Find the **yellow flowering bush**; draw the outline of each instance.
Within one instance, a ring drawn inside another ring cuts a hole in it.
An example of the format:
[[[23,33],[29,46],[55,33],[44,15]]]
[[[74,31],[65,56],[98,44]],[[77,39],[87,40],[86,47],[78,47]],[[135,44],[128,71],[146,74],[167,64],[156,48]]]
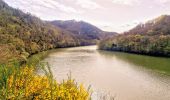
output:
[[[49,68],[42,68],[45,74],[46,75],[39,75],[35,73],[35,68],[31,66],[31,67],[26,66],[22,67],[16,67],[10,66],[12,67],[6,66],[1,66],[0,73],[1,71],[0,78],[0,99],[3,100],[86,100],[90,99],[90,95],[89,90],[85,89],[83,85],[82,84],[78,85],[77,84],[76,82],[69,77],[69,78],[61,83],[60,83],[53,79],[53,77]]]

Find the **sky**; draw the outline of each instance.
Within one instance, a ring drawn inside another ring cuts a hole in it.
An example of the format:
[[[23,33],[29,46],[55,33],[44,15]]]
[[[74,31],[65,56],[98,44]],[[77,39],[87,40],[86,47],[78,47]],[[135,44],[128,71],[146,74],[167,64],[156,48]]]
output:
[[[78,21],[82,20],[90,23],[100,28],[105,31],[120,32],[128,31],[130,29],[136,26],[137,24],[146,22],[147,21],[157,17],[161,15],[166,15],[170,14],[170,0],[3,0],[11,6],[22,10],[25,12],[28,12],[35,16],[39,17],[43,20],[70,20],[74,19]]]

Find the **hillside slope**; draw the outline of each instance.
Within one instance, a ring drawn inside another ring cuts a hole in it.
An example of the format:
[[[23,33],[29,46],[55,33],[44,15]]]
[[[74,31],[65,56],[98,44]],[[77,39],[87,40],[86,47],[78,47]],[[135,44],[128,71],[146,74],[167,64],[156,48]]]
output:
[[[141,24],[137,26],[128,32],[125,32],[125,33],[112,38],[107,39],[100,42],[99,47],[100,49],[116,51],[120,51],[127,52],[143,54],[158,56],[170,56],[170,16],[168,15],[163,15],[159,17],[144,24]]]
[[[84,39],[90,41],[95,44],[98,40],[101,40],[107,37],[112,36],[118,33],[114,32],[107,32],[103,31],[95,26],[83,21],[68,20],[66,21],[57,20],[55,21],[51,21],[50,23],[56,26],[66,30],[73,33],[74,34],[78,36],[82,39]]]
[[[17,9],[12,8],[5,3],[4,1],[0,0],[0,63],[4,62],[8,62],[12,60],[26,61],[27,57],[35,53],[47,50],[54,48],[63,47],[78,46],[84,44],[86,44],[86,41],[84,40],[79,39],[79,37],[72,33],[62,29],[44,21],[43,21],[36,17],[29,14],[24,13],[21,11]]]

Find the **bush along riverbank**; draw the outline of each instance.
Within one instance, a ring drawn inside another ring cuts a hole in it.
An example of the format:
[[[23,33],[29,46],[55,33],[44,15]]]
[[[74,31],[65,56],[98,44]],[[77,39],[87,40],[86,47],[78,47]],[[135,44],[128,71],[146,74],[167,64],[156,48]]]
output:
[[[35,66],[26,66],[28,65],[21,66],[17,63],[13,63],[15,64],[5,65],[0,65],[0,99],[3,100],[86,100],[90,99],[90,95],[91,95],[90,89],[86,89],[83,85],[84,84],[78,84],[69,76],[67,80],[63,80],[63,82],[57,82],[54,78],[49,66],[46,65],[48,64],[40,64],[39,67],[43,74],[40,75],[36,73]]]

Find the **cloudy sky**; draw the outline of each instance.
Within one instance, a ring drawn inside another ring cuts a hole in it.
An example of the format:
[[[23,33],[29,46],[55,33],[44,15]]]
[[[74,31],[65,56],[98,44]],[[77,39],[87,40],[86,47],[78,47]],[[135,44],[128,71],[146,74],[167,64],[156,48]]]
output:
[[[106,31],[112,31],[121,32],[126,31],[133,27],[137,24],[141,22],[146,22],[146,21],[154,18],[164,14],[170,14],[170,0],[3,0],[6,2],[11,6],[22,10],[25,12],[28,12],[34,15],[39,17],[44,20],[69,20],[74,19],[80,21],[78,20],[83,20],[88,22],[99,27],[100,28]]]

